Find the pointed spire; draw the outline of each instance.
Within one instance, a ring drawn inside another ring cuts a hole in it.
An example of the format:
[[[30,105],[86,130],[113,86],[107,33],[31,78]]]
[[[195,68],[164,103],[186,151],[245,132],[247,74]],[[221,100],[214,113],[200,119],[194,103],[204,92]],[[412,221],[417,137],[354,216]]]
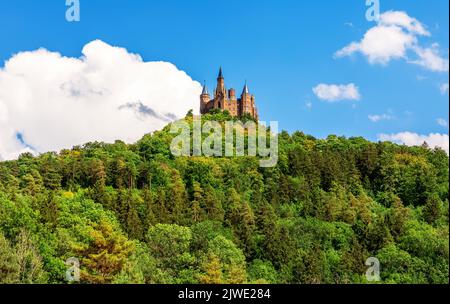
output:
[[[245,85],[242,93],[244,95],[245,94],[249,94],[249,89],[247,85],[247,81],[245,81]]]
[[[209,95],[209,93],[208,89],[206,85],[206,81],[205,80],[203,87],[202,95]]]
[[[223,76],[222,67],[220,67],[219,72],[218,78],[225,78]]]

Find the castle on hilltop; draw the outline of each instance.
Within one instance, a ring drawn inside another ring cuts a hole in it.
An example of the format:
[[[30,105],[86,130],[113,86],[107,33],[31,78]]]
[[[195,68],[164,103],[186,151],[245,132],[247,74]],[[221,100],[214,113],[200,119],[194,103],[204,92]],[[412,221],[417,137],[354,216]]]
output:
[[[201,96],[200,94],[200,113],[205,114],[214,109],[227,110],[232,116],[239,117],[244,116],[246,113],[258,121],[258,113],[255,101],[255,96],[250,93],[246,83],[240,98],[236,98],[236,91],[232,88],[228,90],[226,89],[222,69],[220,68],[217,80],[217,86],[214,93],[214,97],[212,100],[205,83]]]

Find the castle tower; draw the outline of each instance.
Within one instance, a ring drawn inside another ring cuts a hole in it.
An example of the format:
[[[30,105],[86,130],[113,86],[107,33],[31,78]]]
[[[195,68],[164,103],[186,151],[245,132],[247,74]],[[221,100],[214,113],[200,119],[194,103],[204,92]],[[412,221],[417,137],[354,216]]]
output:
[[[222,69],[220,66],[219,73],[217,80],[217,85],[215,93],[214,102],[214,107],[216,108],[223,109],[227,98],[227,91],[225,87],[225,83],[223,75]]]
[[[249,91],[249,89],[246,82],[241,97],[241,113],[239,114],[243,115],[246,113],[253,115],[252,106],[252,96]]]
[[[253,117],[257,120],[259,119],[258,114],[258,113],[256,105],[255,97],[253,94],[251,97],[252,111],[252,113],[251,113]]]
[[[210,101],[211,98],[210,97],[206,83],[204,83],[202,94],[200,96],[200,112],[203,113],[207,110],[207,106]]]

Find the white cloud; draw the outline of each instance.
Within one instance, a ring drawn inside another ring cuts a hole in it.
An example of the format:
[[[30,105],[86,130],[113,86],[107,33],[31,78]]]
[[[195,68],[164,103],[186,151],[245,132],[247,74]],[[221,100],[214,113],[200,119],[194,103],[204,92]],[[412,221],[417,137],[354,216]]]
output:
[[[440,85],[440,91],[442,95],[448,94],[449,92],[449,83],[444,83]],[[1,120],[1,116],[0,118]]]
[[[449,60],[442,57],[439,53],[438,45],[434,44],[430,47],[424,47],[420,46],[418,38],[421,36],[430,36],[431,34],[426,30],[425,26],[416,19],[408,16],[406,12],[394,11],[389,11],[381,14],[378,24],[367,31],[361,41],[357,42],[353,42],[336,52],[334,56],[338,58],[351,55],[358,52],[367,57],[369,63],[386,65],[392,60],[403,59],[410,63],[419,65],[426,69],[436,72],[448,72],[449,68]],[[415,58],[409,59],[412,54]]]
[[[335,53],[335,57],[342,57],[351,55],[354,53],[359,52],[363,54],[368,58],[369,62],[373,64],[377,63],[382,64],[388,64],[392,59],[405,58],[407,49],[413,46],[417,39],[413,35],[406,33],[398,26],[377,26],[368,30],[363,39],[359,42],[354,42]]]
[[[378,137],[379,140],[384,141],[390,141],[409,146],[419,146],[426,142],[430,148],[434,148],[439,147],[445,151],[449,154],[449,134],[440,134],[438,133],[426,135],[420,135],[416,133],[408,132],[402,132],[395,134],[380,134]]]
[[[449,72],[449,60],[441,57],[439,53],[439,47],[437,44],[433,44],[431,48],[422,48],[417,46],[413,48],[418,57],[418,59],[410,61],[409,62],[423,67],[431,71],[438,72]]]
[[[380,15],[380,19],[379,24],[388,26],[393,25],[405,28],[408,32],[426,36],[432,35],[426,30],[424,25],[420,23],[417,19],[410,17],[406,12],[400,11],[389,11]]]
[[[385,120],[389,120],[393,119],[393,116],[389,114],[382,114],[380,115],[370,115],[368,116],[369,120],[370,120],[375,123]]]
[[[7,61],[0,72],[0,158],[9,159],[17,157],[20,152],[29,151],[31,146],[38,152],[58,150],[91,141],[102,141],[111,142],[118,138],[132,143],[145,134],[160,128],[176,117],[183,117],[189,109],[198,109],[198,97],[201,91],[201,84],[191,79],[187,74],[168,62],[144,62],[140,56],[130,53],[125,49],[111,46],[97,39],[83,47],[81,58],[64,57],[60,54],[43,49],[17,54]],[[22,134],[25,144],[19,141],[16,134]]]
[[[355,84],[351,83],[346,85],[326,84],[320,84],[313,88],[314,93],[319,99],[331,102],[334,102],[344,100],[359,100],[361,97],[358,87]]]
[[[445,119],[441,118],[437,119],[438,126],[439,125],[445,128],[448,128],[448,123]]]

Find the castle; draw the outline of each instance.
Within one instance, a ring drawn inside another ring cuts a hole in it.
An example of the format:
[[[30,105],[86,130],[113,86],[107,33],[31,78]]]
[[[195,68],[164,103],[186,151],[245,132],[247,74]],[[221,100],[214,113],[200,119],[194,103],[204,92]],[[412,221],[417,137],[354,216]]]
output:
[[[220,68],[217,80],[217,86],[214,94],[214,98],[212,100],[205,83],[201,96],[200,94],[200,114],[207,114],[210,110],[215,109],[227,110],[232,116],[239,117],[244,116],[246,113],[258,121],[258,113],[254,95],[250,94],[247,84],[246,83],[240,98],[236,98],[236,91],[232,88],[228,90],[226,89],[222,69]]]

